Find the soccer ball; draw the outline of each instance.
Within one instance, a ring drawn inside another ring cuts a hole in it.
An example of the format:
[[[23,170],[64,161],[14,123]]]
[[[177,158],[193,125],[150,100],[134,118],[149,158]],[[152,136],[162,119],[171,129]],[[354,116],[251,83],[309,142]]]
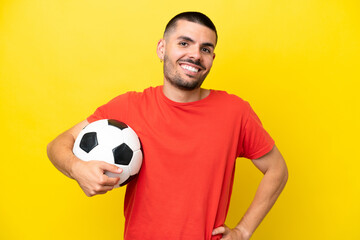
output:
[[[104,161],[108,163],[113,164],[123,169],[123,173],[117,174],[106,171],[105,174],[110,177],[120,177],[119,182],[114,186],[117,187],[124,186],[138,174],[141,166],[143,157],[140,140],[134,130],[124,123],[113,119],[103,119],[91,123],[81,130],[74,143],[73,152],[76,156],[82,160],[87,161],[93,160]]]

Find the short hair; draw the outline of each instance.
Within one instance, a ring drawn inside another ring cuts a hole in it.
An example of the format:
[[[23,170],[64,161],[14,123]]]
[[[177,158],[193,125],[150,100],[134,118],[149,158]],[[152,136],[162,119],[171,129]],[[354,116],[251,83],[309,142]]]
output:
[[[210,18],[205,15],[205,14],[198,12],[183,12],[179,14],[178,14],[170,20],[166,26],[164,33],[164,35],[168,32],[176,27],[176,25],[177,21],[181,20],[185,20],[196,23],[200,24],[209,28],[215,32],[216,38],[216,43],[218,39],[218,37],[215,25],[214,24],[210,19]]]

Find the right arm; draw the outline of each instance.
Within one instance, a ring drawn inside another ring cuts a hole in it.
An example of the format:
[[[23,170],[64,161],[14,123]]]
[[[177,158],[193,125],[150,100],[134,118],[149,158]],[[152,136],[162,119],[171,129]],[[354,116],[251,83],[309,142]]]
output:
[[[79,133],[89,123],[86,119],[65,132],[61,134],[51,142],[48,144],[47,149],[48,156],[50,160],[57,169],[70,178],[75,179],[87,196],[93,196],[99,194],[103,194],[113,189],[114,185],[119,181],[119,178],[111,178],[104,174],[106,170],[115,173],[121,173],[122,170],[114,165],[101,161],[82,161],[74,155],[72,150],[75,140]]]

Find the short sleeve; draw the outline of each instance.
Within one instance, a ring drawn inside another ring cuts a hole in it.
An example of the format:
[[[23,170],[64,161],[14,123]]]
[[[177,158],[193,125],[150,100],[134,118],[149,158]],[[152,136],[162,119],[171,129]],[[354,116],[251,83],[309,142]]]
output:
[[[264,129],[260,120],[249,104],[248,105],[248,110],[249,112],[243,128],[242,127],[243,134],[241,134],[242,138],[240,141],[242,150],[240,157],[244,157],[250,159],[256,159],[262,157],[272,149],[274,145],[274,141],[266,130]]]
[[[129,93],[125,93],[116,97],[107,103],[97,108],[95,112],[87,118],[88,122],[90,123],[98,120],[105,119],[114,119],[122,121],[126,118],[128,107],[128,99]]]

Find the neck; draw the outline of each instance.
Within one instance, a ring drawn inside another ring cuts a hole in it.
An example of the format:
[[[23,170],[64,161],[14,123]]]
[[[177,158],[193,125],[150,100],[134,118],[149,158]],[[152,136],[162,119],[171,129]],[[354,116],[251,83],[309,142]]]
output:
[[[200,87],[193,90],[183,90],[176,87],[170,84],[165,81],[163,87],[163,92],[166,97],[175,102],[185,103],[198,101],[206,97],[210,94],[210,90],[205,89],[201,88]]]

